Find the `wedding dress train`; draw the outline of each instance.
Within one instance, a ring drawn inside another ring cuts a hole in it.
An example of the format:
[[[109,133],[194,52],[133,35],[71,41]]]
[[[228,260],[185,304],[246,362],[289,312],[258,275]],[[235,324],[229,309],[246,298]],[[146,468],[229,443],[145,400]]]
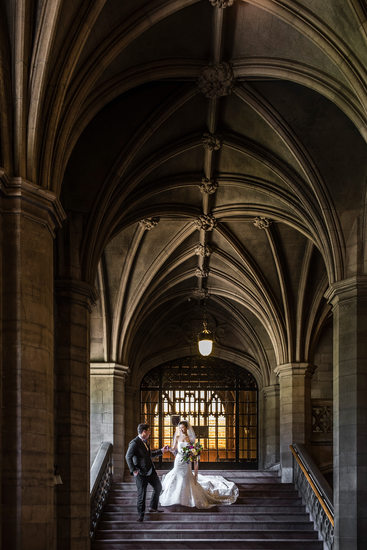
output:
[[[208,508],[220,504],[231,504],[235,502],[239,493],[237,486],[233,483],[220,476],[205,475],[205,476],[199,474],[197,480],[192,472],[191,463],[182,462],[182,448],[188,444],[184,442],[178,442],[178,451],[174,463],[174,468],[162,478],[162,492],[160,498],[160,506],[180,505],[189,507],[204,508]]]

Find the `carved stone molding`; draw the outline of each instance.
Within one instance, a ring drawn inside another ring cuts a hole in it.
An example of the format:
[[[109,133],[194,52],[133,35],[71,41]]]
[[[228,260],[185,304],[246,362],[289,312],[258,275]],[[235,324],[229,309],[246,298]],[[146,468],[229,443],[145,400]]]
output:
[[[31,182],[19,177],[8,178],[4,171],[0,169],[0,196],[3,200],[1,209],[4,213],[21,214],[25,217],[43,226],[47,227],[53,237],[55,237],[55,230],[61,226],[66,216],[61,203],[54,193],[38,186]]]
[[[203,230],[207,232],[213,230],[217,225],[217,220],[212,215],[208,214],[208,215],[204,214],[200,216],[199,216],[195,222],[195,224],[199,230]]]
[[[62,299],[63,301],[67,301],[86,308],[91,312],[99,296],[94,286],[90,285],[90,284],[79,280],[67,279],[59,279],[55,281],[55,289],[56,299]]]
[[[203,299],[207,299],[209,296],[209,294],[208,289],[204,288],[195,288],[192,292],[193,296],[196,298],[203,300]]]
[[[203,147],[211,151],[216,151],[220,149],[222,145],[222,137],[217,134],[208,133],[208,132],[203,134],[202,141]]]
[[[146,218],[140,221],[139,224],[144,229],[147,231],[149,231],[157,225],[160,220],[160,218],[158,217],[153,217],[151,218]]]
[[[195,271],[195,276],[198,278],[203,278],[208,277],[209,273],[209,269],[207,268],[200,268],[198,267]]]
[[[332,404],[322,404],[312,403],[312,433],[318,433],[327,434],[333,432],[333,413]]]
[[[195,250],[195,254],[198,256],[204,257],[208,257],[212,254],[212,250],[210,246],[208,245],[204,245],[200,244],[196,246]]]
[[[213,64],[204,68],[200,77],[199,76],[198,85],[199,89],[203,94],[206,97],[210,99],[229,95],[232,91],[234,86],[234,75],[230,63],[224,62],[215,65]]]
[[[254,226],[260,229],[267,229],[272,223],[272,221],[264,217],[256,217],[253,222]]]
[[[357,297],[360,299],[366,299],[367,295],[367,276],[363,275],[360,275],[332,283],[324,295],[326,299],[334,308],[338,305],[345,304],[349,301],[353,301]]]
[[[90,364],[90,372],[91,376],[109,376],[125,380],[129,373],[129,367],[124,365],[119,365],[121,364],[111,362],[101,363],[94,363],[94,362]]]
[[[210,4],[214,7],[216,7],[224,9],[224,8],[229,7],[233,5],[235,0],[209,0]]]
[[[316,368],[315,366],[308,363],[294,362],[295,363],[290,363],[279,365],[274,369],[275,374],[280,378],[291,376],[297,376],[312,377],[313,373],[315,372]]]
[[[211,179],[203,177],[201,181],[200,189],[201,193],[210,194],[214,194],[218,188],[218,184],[216,180]]]
[[[333,411],[332,407],[325,406],[323,407],[316,407],[312,406],[312,431],[317,433],[321,432],[322,433],[329,433],[333,431]]]

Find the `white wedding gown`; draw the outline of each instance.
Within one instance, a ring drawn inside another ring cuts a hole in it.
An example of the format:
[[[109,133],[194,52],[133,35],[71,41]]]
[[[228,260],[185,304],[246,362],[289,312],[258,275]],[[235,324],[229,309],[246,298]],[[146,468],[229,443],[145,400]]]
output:
[[[239,493],[237,486],[232,482],[228,481],[221,476],[198,475],[198,479],[196,480],[191,468],[191,463],[182,462],[182,448],[188,444],[184,442],[178,442],[177,453],[174,463],[174,468],[162,478],[162,492],[160,498],[160,506],[180,505],[188,507],[207,508],[220,504],[231,504],[235,502]]]

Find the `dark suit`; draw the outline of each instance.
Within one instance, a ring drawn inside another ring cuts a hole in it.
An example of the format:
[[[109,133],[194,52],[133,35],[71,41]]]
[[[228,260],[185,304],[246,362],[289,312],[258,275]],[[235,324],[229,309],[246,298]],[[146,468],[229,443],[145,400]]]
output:
[[[139,515],[143,515],[145,511],[145,503],[147,487],[149,483],[153,488],[153,492],[150,503],[150,508],[156,510],[158,507],[159,498],[162,488],[161,483],[155,469],[154,465],[151,457],[160,456],[162,453],[161,449],[155,451],[151,451],[147,442],[148,450],[141,438],[138,436],[130,442],[125,458],[132,476],[137,469],[139,473],[135,478],[137,489],[137,507]]]

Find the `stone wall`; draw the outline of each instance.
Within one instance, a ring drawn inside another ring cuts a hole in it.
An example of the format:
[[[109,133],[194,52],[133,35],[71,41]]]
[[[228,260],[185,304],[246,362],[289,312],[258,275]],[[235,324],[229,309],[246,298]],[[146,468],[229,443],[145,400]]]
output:
[[[330,321],[325,328],[318,343],[314,357],[314,364],[316,368],[315,372],[312,378],[311,387],[311,399],[327,399],[332,400],[333,394],[333,332],[332,321]]]
[[[312,411],[311,446],[310,450],[312,455],[322,472],[332,485],[333,442],[333,332],[332,321],[330,321],[324,330],[318,344],[315,355],[314,362],[316,369],[311,382],[311,403]]]
[[[90,373],[90,404],[91,416],[90,420],[91,426],[90,442],[91,462],[92,463],[102,442],[109,442],[113,444],[113,462],[114,480],[122,480],[125,464],[124,456],[125,452],[125,378],[128,372],[128,367],[116,364],[117,363],[92,363]]]
[[[113,401],[111,398],[113,394],[113,379],[99,376],[91,374],[90,390],[91,432],[90,438],[91,462],[92,463],[102,442],[113,442]]]

